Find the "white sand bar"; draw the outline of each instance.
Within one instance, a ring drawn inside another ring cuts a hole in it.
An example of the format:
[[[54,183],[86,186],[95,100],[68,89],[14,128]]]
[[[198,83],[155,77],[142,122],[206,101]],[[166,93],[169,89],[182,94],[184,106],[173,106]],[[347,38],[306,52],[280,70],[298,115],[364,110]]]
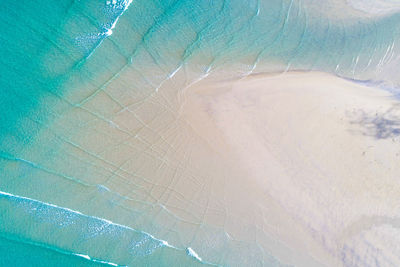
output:
[[[190,248],[204,261],[232,266],[270,266],[277,262],[299,266],[400,266],[400,163],[400,102],[384,90],[357,84],[331,75],[316,72],[275,75],[254,75],[243,79],[218,82],[205,79],[182,91],[179,78],[165,82],[158,92],[154,92],[139,102],[130,86],[134,81],[131,72],[127,72],[107,88],[107,93],[129,107],[115,113],[111,99],[102,93],[94,97],[83,106],[91,110],[105,110],[105,117],[111,117],[110,121],[101,120],[82,109],[72,109],[59,118],[50,130],[43,130],[38,140],[54,138],[53,131],[64,138],[58,149],[63,156],[44,161],[42,165],[59,173],[65,173],[93,186],[83,191],[79,184],[54,176],[49,177],[48,181],[63,180],[66,192],[75,192],[68,198],[57,195],[44,200],[143,231],[180,249]],[[22,157],[32,162],[40,162],[40,153],[43,149],[40,142]],[[96,209],[86,209],[81,204],[92,194],[100,195],[94,202]],[[41,178],[48,174],[38,169],[32,176]],[[98,204],[106,200],[117,205]],[[130,98],[117,92],[133,93]],[[76,124],[87,126],[77,129]]]
[[[331,266],[345,265],[351,266],[360,264],[364,266],[377,262],[384,266],[399,265],[400,245],[399,216],[400,192],[400,103],[388,93],[379,89],[364,86],[322,73],[291,73],[277,76],[253,76],[232,83],[201,85],[194,89],[188,104],[188,109],[198,108],[195,112],[202,113],[213,125],[214,129],[207,128],[207,123],[194,123],[195,128],[208,139],[224,140],[224,145],[229,147],[229,156],[246,175],[232,180],[231,188],[219,188],[225,196],[225,208],[232,213],[241,212],[240,203],[252,218],[247,221],[243,218],[240,228],[226,226],[226,232],[233,236],[242,234],[246,224],[254,226],[268,236],[272,236],[293,250],[292,256],[286,250],[280,254],[278,246],[266,245],[268,249],[285,262],[301,266],[308,266],[321,263]],[[189,122],[196,117],[189,112],[187,118]],[[258,243],[263,244],[263,237],[259,235]],[[225,148],[218,146],[223,154]]]

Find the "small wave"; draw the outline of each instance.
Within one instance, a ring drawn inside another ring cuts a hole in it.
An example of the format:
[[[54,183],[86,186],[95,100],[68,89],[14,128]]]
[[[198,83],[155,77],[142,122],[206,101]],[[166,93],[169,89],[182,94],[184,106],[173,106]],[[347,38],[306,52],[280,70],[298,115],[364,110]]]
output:
[[[202,260],[199,256],[192,248],[188,247],[187,250],[188,255],[191,256],[200,261],[202,261]]]
[[[203,264],[212,265],[216,265],[202,261],[201,257],[191,248],[183,249],[171,245],[165,240],[159,239],[148,233],[98,217],[86,215],[78,211],[29,198],[0,191],[0,200],[8,200],[7,204],[0,206],[2,209],[11,206],[5,213],[9,213],[7,217],[0,217],[3,227],[1,231],[2,235],[12,233],[23,239],[23,242],[53,250],[65,254],[80,257],[90,261],[105,264],[112,266],[123,266],[138,257],[145,257],[151,255],[157,250],[163,248],[172,249],[171,253],[186,254]],[[48,237],[33,232],[31,236],[26,236],[25,222],[23,225],[17,225],[12,221],[20,221],[29,222],[30,228],[46,228],[46,233],[52,232],[54,236],[58,236],[57,240],[49,240]],[[107,248],[117,248],[119,257],[123,254],[126,262],[123,264],[116,263],[119,259],[104,260],[105,256],[100,252],[102,247]],[[76,240],[63,240],[62,236],[71,236],[65,233],[73,233]]]

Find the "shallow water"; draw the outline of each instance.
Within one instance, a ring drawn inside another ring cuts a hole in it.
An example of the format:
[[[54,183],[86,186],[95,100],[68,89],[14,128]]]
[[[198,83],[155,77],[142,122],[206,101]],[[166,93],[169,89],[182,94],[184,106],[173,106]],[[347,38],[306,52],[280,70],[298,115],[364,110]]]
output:
[[[204,143],[185,122],[178,121],[177,116],[186,100],[186,89],[202,80],[227,80],[253,74],[299,70],[317,70],[356,80],[375,82],[394,90],[400,85],[398,70],[400,66],[400,13],[385,11],[385,15],[365,14],[345,4],[333,12],[318,10],[316,1],[264,0],[199,1],[187,0],[119,0],[101,1],[47,0],[43,1],[8,1],[0,4],[0,187],[0,243],[3,265],[22,265],[22,254],[33,265],[164,265],[285,265],[274,254],[258,245],[255,238],[236,240],[230,237],[220,219],[223,208],[208,206],[208,195],[203,193],[216,175],[229,177],[233,171],[223,166],[220,173],[208,173],[206,168],[219,165],[220,155],[214,155],[206,162],[195,161],[210,152]],[[179,191],[180,185],[193,183],[194,190],[184,195]],[[218,219],[206,219],[209,209],[214,210]]]

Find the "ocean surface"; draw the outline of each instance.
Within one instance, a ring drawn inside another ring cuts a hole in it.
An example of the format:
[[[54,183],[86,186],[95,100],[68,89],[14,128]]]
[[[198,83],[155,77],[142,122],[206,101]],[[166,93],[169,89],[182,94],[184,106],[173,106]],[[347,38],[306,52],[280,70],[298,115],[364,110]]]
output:
[[[168,182],[168,193],[158,192],[155,186],[165,177],[156,173],[161,167],[142,157],[145,146],[166,137],[152,137],[165,121],[157,121],[157,114],[177,110],[187,87],[204,79],[227,80],[254,74],[296,71],[324,71],[348,79],[380,84],[395,91],[400,84],[400,15],[397,1],[380,1],[379,7],[358,8],[361,1],[350,3],[343,1],[251,0],[47,0],[40,1],[23,0],[0,2],[0,266],[195,266],[199,265],[234,266],[284,266],[277,256],[251,242],[237,242],[229,237],[223,228],[203,223],[200,218],[178,211],[204,208],[195,206],[203,200],[173,210],[168,206],[171,187],[178,186],[174,179]],[[136,121],[129,125],[118,115],[134,107]],[[161,100],[149,103],[144,101],[161,90],[166,93]],[[144,102],[155,107],[140,111]],[[147,170],[154,170],[154,180]],[[139,131],[137,120],[144,126]],[[163,150],[158,157],[162,162]],[[141,142],[135,143],[139,135]]]

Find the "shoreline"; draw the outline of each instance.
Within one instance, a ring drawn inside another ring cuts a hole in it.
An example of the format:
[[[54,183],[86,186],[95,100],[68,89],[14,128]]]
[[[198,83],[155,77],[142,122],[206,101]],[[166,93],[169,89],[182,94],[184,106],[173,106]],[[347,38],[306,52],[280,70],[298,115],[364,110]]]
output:
[[[65,135],[71,141],[59,143],[56,151],[65,157],[48,160],[40,158],[41,145],[30,147],[21,158],[40,164],[55,173],[75,177],[73,172],[90,163],[94,168],[79,173],[81,180],[93,186],[84,189],[78,185],[37,169],[29,175],[41,180],[22,187],[14,186],[2,191],[24,196],[74,210],[148,233],[178,248],[191,248],[203,261],[228,264],[253,264],[271,262],[301,266],[339,265],[348,263],[364,252],[364,233],[370,234],[367,241],[373,243],[386,235],[386,218],[396,216],[396,207],[400,206],[400,188],[396,183],[396,175],[400,170],[396,163],[399,158],[400,138],[395,124],[384,125],[387,136],[375,136],[382,125],[373,118],[377,117],[384,121],[396,121],[398,101],[387,91],[362,85],[320,72],[288,73],[280,75],[254,75],[242,79],[219,82],[204,80],[186,89],[185,102],[172,99],[177,95],[176,87],[183,73],[178,73],[139,107],[113,117],[113,124],[93,119],[89,127],[76,130],[73,136],[58,127],[64,123],[79,121],[85,113],[79,109],[66,114],[39,134],[39,141],[56,133]],[[65,192],[81,192],[75,196],[48,194],[45,184],[56,185]],[[101,95],[93,99],[92,107],[108,105],[109,99]],[[376,226],[374,218],[367,226],[359,222],[363,217],[380,218]],[[88,200],[88,205],[82,206],[80,202]],[[28,195],[25,187],[32,186]],[[392,251],[387,246],[382,251]]]

